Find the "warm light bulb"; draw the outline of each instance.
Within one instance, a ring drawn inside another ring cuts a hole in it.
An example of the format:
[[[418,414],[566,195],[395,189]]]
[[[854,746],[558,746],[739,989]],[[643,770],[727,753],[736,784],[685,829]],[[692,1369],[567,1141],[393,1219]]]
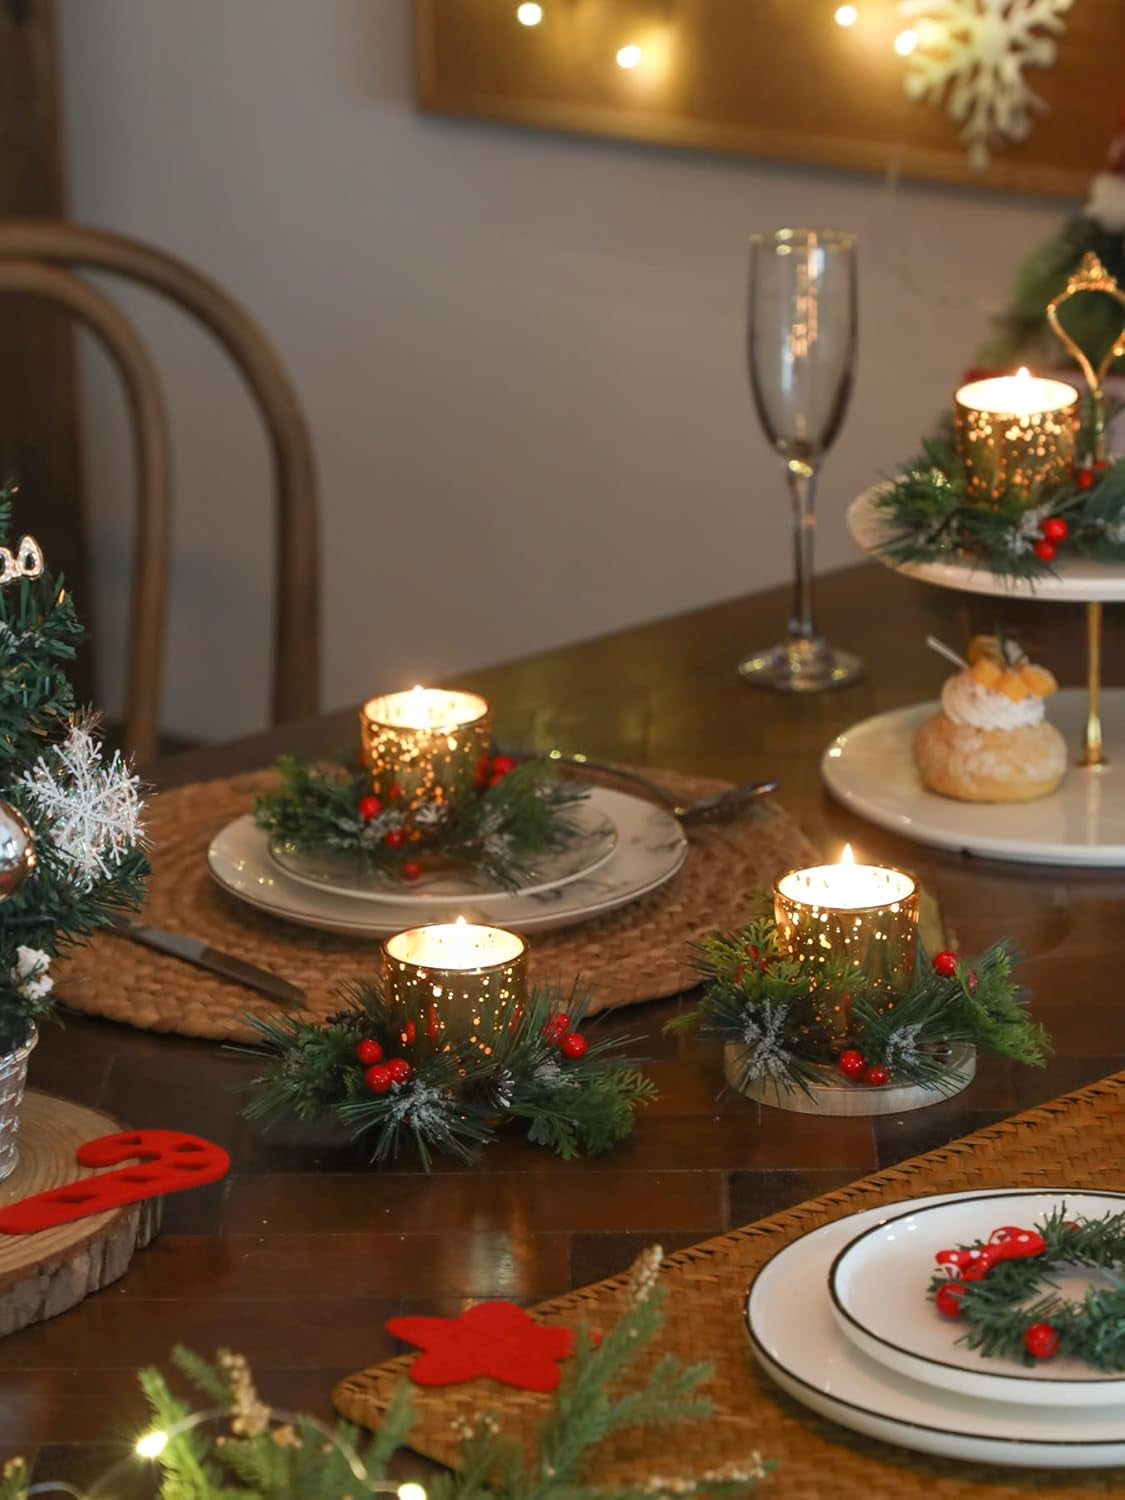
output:
[[[905,57],[910,55],[916,48],[918,44],[918,33],[914,30],[909,28],[898,34],[894,42],[894,49],[899,56]]]
[[[142,1436],[135,1444],[135,1451],[138,1457],[149,1459],[156,1459],[165,1449],[169,1440],[167,1432],[155,1430]]]
[[[427,1500],[427,1492],[423,1486],[415,1482],[405,1482],[398,1487],[397,1494],[398,1500]]]
[[[527,3],[522,3],[517,7],[516,16],[520,24],[527,27],[534,27],[542,21],[544,12],[542,5],[527,0]],[[420,1500],[419,1496],[411,1496],[408,1500]],[[414,1488],[405,1485],[404,1489]]]
[[[858,19],[858,10],[856,6],[851,4],[842,4],[836,10],[834,16],[835,22],[840,26],[846,28],[853,26]]]
[[[616,61],[618,66],[623,69],[630,70],[636,68],[642,60],[642,49],[635,44],[627,44],[619,49],[616,54]]]
[[[855,865],[855,857],[850,843],[845,843],[842,850],[839,862],[842,865]]]

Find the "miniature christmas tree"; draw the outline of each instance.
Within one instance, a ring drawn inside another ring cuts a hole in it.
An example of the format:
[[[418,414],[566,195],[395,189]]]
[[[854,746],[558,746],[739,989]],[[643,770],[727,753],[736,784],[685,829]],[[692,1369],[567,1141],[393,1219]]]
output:
[[[1105,269],[1125,287],[1125,110],[1110,146],[1106,168],[1092,179],[1089,199],[1081,211],[1066,222],[1058,232],[1032,250],[1017,272],[1011,305],[998,321],[996,337],[982,350],[978,362],[984,368],[1008,369],[1017,363],[1057,365],[1061,351],[1048,326],[1044,309],[1060,293],[1087,253],[1094,252]],[[1121,331],[1120,307],[1105,296],[1079,298],[1066,310],[1065,325],[1096,365],[1116,341]],[[1112,372],[1125,375],[1125,355],[1111,365]]]
[[[52,577],[35,539],[11,534],[12,489],[0,489],[0,1058],[26,1045],[52,1001],[51,959],[104,924],[114,911],[138,906],[148,868],[141,847],[139,783],[118,753],[108,755],[100,744],[91,715],[76,710],[67,671],[83,631],[61,580]]]

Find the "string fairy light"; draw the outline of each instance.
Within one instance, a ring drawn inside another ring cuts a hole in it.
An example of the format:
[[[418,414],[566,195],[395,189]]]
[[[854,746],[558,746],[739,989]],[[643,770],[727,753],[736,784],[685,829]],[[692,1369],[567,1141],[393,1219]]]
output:
[[[842,4],[835,10],[834,17],[836,24],[843,28],[850,28],[856,24],[859,14],[857,7],[853,4]]]
[[[208,1422],[218,1420],[230,1422],[233,1411],[225,1406],[194,1412],[167,1429],[153,1429],[137,1439],[130,1456],[116,1464],[87,1490],[79,1490],[62,1480],[48,1480],[32,1484],[26,1492],[28,1497],[48,1496],[65,1496],[69,1500],[109,1500],[119,1480],[135,1472],[135,1459],[158,1460],[172,1440]],[[414,1481],[401,1482],[374,1479],[369,1475],[361,1457],[354,1447],[321,1421],[308,1415],[270,1408],[269,1421],[283,1431],[299,1424],[316,1432],[335,1448],[346,1463],[362,1492],[371,1495],[395,1496],[397,1500],[428,1500],[426,1487]]]
[[[544,13],[542,5],[529,0],[525,0],[525,2],[518,5],[516,12],[516,17],[519,23],[526,27],[533,27],[539,25],[543,19]]]
[[[616,62],[619,67],[626,70],[633,70],[641,63],[643,55],[641,48],[635,44],[626,44],[619,49],[616,54]]]
[[[914,52],[918,44],[918,33],[912,28],[907,28],[896,36],[894,43],[894,50],[901,57],[909,56]]]

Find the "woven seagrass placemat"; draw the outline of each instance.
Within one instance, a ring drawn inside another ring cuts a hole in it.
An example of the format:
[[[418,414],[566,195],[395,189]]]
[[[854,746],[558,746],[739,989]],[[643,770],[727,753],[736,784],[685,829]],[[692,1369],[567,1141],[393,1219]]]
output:
[[[736,821],[691,829],[688,856],[681,871],[662,889],[617,912],[571,928],[534,935],[531,951],[532,980],[570,983],[579,978],[594,991],[594,1011],[674,994],[692,984],[691,946],[704,933],[744,922],[749,894],[789,868],[809,863],[816,853],[805,835],[776,803],[755,803]],[[146,812],[153,871],[143,918],[151,925],[191,936],[281,976],[305,989],[310,1016],[325,1015],[339,1008],[339,983],[372,976],[377,967],[377,941],[326,934],[265,915],[225,893],[210,879],[205,858],[210,839],[229,821],[250,810],[255,794],[272,782],[265,772],[181,787],[153,797]],[[56,969],[58,994],[70,1008],[152,1030],[228,1040],[254,1040],[243,1018],[248,1014],[276,1017],[279,1007],[254,992],[110,934],[102,934]],[[661,771],[648,772],[684,801],[724,787],[727,783]]]
[[[780,1465],[762,1492],[796,1500],[859,1497],[869,1500],[902,1500],[903,1495],[932,1494],[947,1500],[983,1494],[1001,1500],[1041,1489],[1077,1499],[1125,1492],[1125,1469],[1041,1472],[939,1460],[867,1439],[819,1418],[785,1395],[759,1370],[750,1352],[742,1311],[744,1296],[756,1273],[779,1248],[820,1225],[880,1204],[932,1193],[999,1187],[1125,1188],[1125,1072],[789,1210],[670,1256],[664,1265],[666,1324],[646,1359],[670,1353],[687,1363],[708,1359],[715,1368],[707,1389],[716,1409],[712,1422],[680,1424],[609,1438],[596,1450],[597,1481],[607,1485],[686,1475],[749,1459],[756,1450]],[[508,1435],[529,1443],[551,1397],[509,1390],[488,1379],[439,1390],[412,1389],[417,1420],[410,1446],[443,1464],[457,1459],[453,1420],[492,1410]],[[365,1426],[377,1425],[384,1402],[414,1356],[407,1355],[355,1374],[336,1387],[334,1401],[342,1415]],[[625,1281],[618,1276],[543,1304],[537,1311],[545,1322],[587,1320],[592,1329],[613,1325]]]

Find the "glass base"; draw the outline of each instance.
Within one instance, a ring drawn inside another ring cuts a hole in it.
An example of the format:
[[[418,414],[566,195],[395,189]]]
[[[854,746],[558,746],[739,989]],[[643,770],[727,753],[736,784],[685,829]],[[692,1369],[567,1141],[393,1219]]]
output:
[[[820,637],[812,640],[793,639],[753,654],[739,662],[738,671],[741,677],[752,684],[778,691],[801,693],[822,692],[846,686],[862,678],[867,670],[861,659],[850,653],[836,650]]]

